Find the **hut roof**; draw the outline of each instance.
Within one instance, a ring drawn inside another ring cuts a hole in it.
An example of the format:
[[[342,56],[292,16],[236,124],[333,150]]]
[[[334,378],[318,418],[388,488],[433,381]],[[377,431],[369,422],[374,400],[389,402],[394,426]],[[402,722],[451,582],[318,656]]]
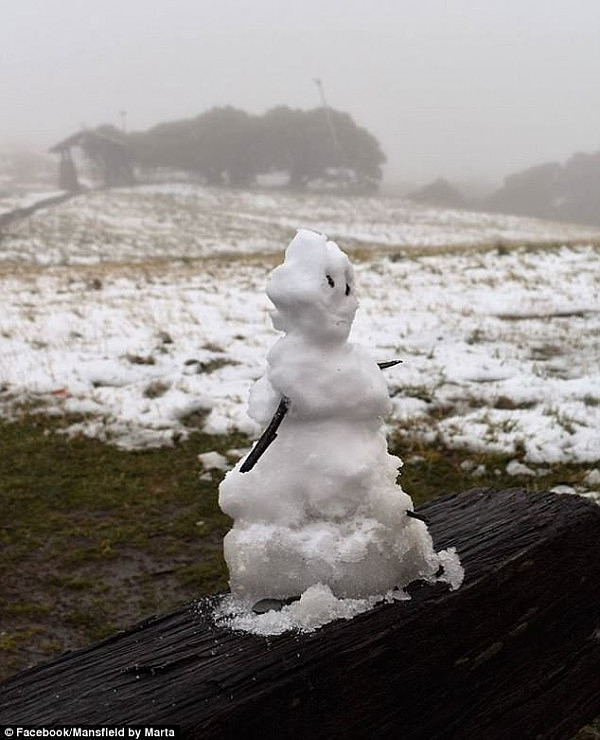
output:
[[[105,147],[123,150],[127,147],[120,141],[103,133],[92,131],[84,130],[71,135],[50,148],[48,152],[55,153],[59,153],[71,147],[84,145],[87,143],[96,143],[104,145]]]

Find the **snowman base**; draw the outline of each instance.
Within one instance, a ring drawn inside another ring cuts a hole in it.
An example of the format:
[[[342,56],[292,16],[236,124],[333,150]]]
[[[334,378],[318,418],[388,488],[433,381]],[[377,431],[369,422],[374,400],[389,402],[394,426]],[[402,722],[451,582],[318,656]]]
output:
[[[297,596],[283,599],[273,598],[264,598],[254,603],[231,594],[225,597],[217,604],[213,615],[217,625],[231,630],[266,636],[272,636],[290,632],[312,632],[333,621],[350,619],[373,608],[378,604],[411,600],[414,589],[440,582],[447,584],[450,590],[456,590],[461,585],[464,575],[460,560],[454,548],[437,552],[440,567],[434,576],[417,577],[403,588],[390,588],[382,592],[358,598],[336,596],[329,585],[319,582],[313,584]]]
[[[326,584],[337,598],[367,598],[395,588],[404,588],[417,579],[435,580],[443,563],[439,553],[435,552],[427,527],[419,519],[406,517],[401,527],[391,527],[370,517],[348,521],[315,521],[298,528],[266,523],[236,523],[224,539],[224,552],[229,567],[231,591],[234,597],[251,605],[266,599],[282,601],[295,598],[317,583]]]

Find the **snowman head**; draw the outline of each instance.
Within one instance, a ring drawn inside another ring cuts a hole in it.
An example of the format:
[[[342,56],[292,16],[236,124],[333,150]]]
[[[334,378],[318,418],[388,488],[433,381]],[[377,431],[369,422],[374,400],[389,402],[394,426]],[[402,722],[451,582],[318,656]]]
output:
[[[354,276],[352,267],[347,257],[334,242],[328,241],[325,235],[301,228],[287,248],[284,263],[275,269],[271,275],[267,288],[267,294],[276,309],[272,317],[274,327],[289,334],[298,334],[316,344],[342,343],[347,340],[358,304],[354,289]]]

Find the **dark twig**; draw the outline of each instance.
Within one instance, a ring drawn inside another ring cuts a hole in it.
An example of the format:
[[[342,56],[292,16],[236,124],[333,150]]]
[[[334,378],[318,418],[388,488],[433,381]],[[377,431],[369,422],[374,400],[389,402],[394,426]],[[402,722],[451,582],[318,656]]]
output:
[[[428,525],[429,523],[428,519],[422,515],[418,514],[411,510],[407,510],[406,512],[407,516],[418,520]]]
[[[290,402],[286,396],[283,396],[274,415],[269,424],[250,452],[240,468],[240,472],[244,473],[250,471],[255,465],[262,455],[277,436],[277,430],[282,422],[288,410]]]
[[[377,363],[380,369],[386,369],[394,366],[403,362],[402,360],[397,359],[395,360],[394,360],[382,362]]]

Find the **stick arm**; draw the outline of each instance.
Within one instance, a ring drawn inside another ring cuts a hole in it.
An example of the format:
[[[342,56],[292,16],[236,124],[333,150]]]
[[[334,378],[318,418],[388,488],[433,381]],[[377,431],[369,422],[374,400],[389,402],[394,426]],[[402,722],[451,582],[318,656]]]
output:
[[[280,401],[276,411],[268,426],[257,441],[248,455],[240,467],[240,472],[244,473],[250,471],[276,437],[278,429],[286,415],[290,405],[289,397],[283,396]]]

